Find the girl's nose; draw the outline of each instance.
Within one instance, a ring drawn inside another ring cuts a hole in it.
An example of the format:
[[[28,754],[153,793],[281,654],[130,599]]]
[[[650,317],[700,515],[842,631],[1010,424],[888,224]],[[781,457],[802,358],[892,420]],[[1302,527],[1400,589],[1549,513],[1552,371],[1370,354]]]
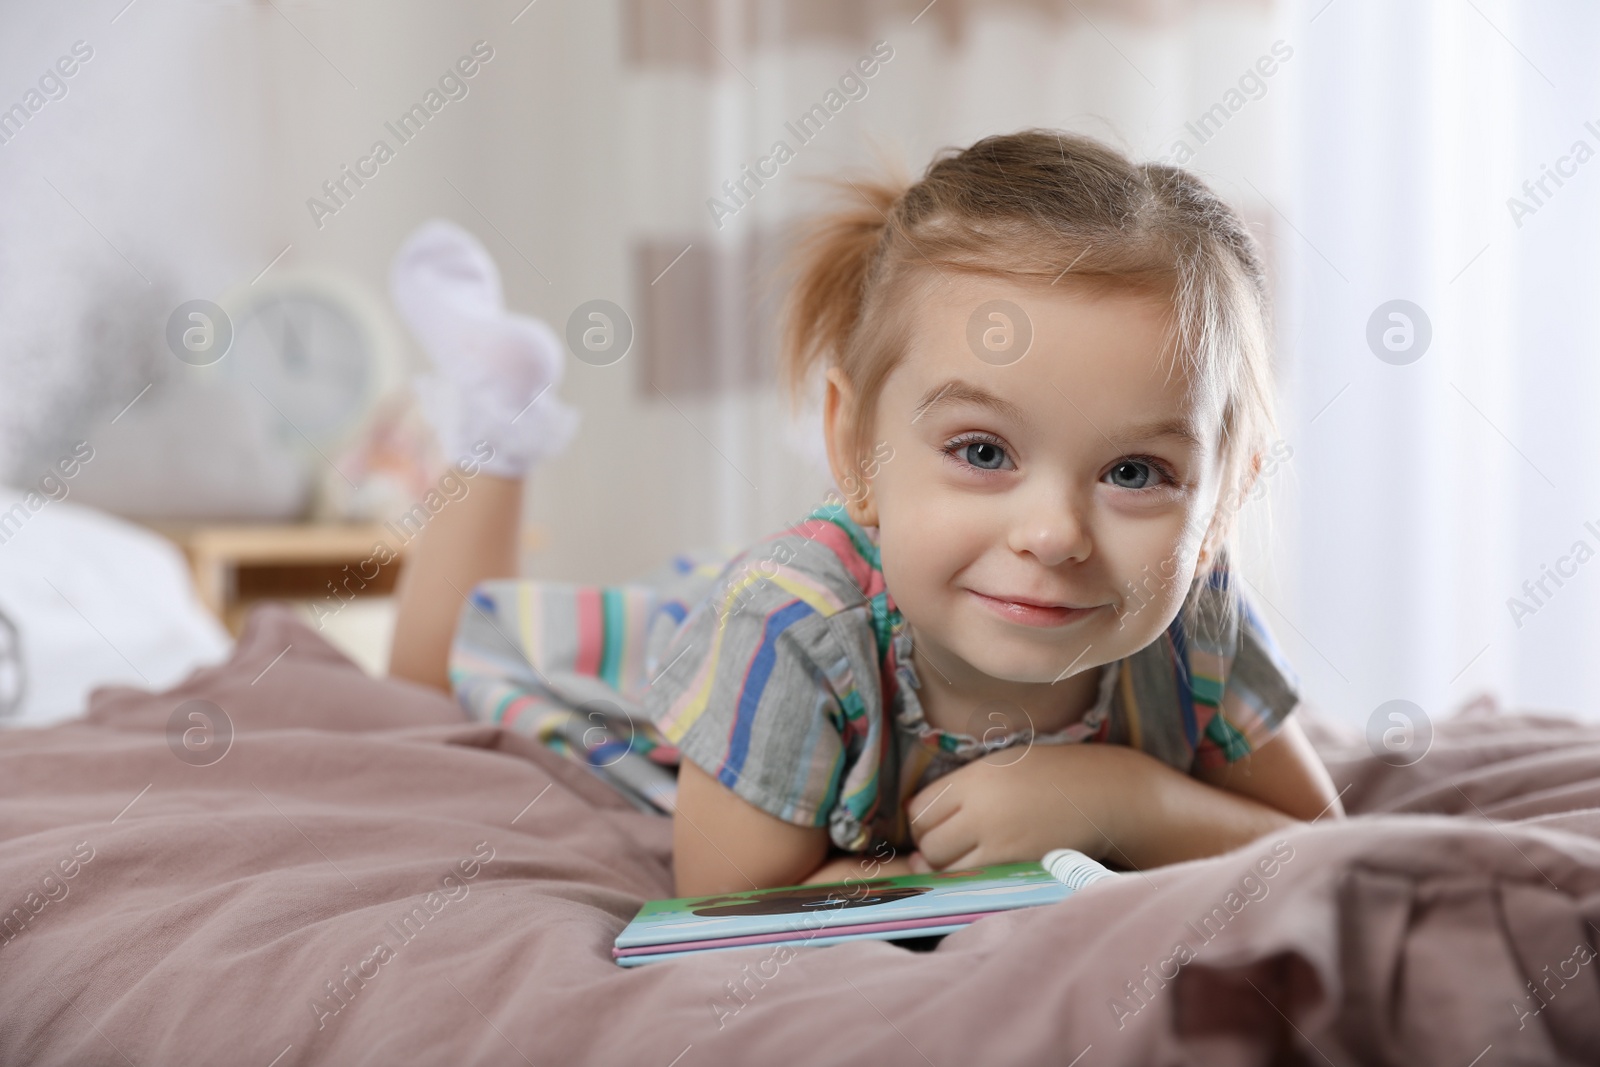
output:
[[[1045,505],[1032,508],[1012,527],[1009,543],[1013,551],[1034,556],[1045,567],[1054,567],[1067,562],[1083,562],[1093,549],[1088,524],[1084,521],[1081,511],[1073,504],[1058,497]]]

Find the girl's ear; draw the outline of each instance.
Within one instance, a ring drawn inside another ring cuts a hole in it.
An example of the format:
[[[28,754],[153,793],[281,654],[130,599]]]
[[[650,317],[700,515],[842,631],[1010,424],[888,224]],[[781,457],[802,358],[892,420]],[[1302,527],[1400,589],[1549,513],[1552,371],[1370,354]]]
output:
[[[1261,452],[1251,454],[1248,470],[1241,474],[1239,487],[1235,499],[1239,502],[1246,500],[1256,485],[1261,474],[1263,463]],[[1234,510],[1238,510],[1237,503]]]
[[[1225,531],[1237,515],[1260,477],[1263,465],[1261,453],[1252,453],[1246,470],[1241,473],[1237,489],[1224,486],[1219,493],[1213,516],[1203,539],[1197,562],[1203,566],[1220,548]]]
[[[824,433],[831,472],[849,516],[859,525],[876,526],[878,519],[869,482],[856,456],[855,433],[851,413],[855,412],[853,387],[841,368],[832,367],[827,371],[823,409]]]

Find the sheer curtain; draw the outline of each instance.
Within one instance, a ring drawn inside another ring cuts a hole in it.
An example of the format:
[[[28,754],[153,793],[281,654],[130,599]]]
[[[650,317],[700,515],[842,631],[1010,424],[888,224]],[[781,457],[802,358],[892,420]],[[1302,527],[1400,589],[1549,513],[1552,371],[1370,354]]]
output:
[[[1593,240],[1600,206],[1600,98],[1593,56],[1600,11],[1579,2],[1525,5],[1488,1],[1395,5],[1369,0],[1314,0],[1284,13],[1285,33],[1303,43],[1286,131],[1291,195],[1280,204],[1286,281],[1282,330],[1294,475],[1273,488],[1282,524],[1274,553],[1282,583],[1269,613],[1314,694],[1358,725],[1385,701],[1404,698],[1436,718],[1483,690],[1510,703],[1600,714],[1600,562],[1600,446],[1594,412],[1600,389],[1593,311],[1600,281]]]

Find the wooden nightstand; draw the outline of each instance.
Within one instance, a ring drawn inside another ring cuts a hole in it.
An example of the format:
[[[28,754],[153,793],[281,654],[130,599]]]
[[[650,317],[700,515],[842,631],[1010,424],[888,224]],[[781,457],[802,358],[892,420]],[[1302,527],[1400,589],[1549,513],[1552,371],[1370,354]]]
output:
[[[237,637],[248,609],[256,602],[267,599],[297,601],[313,621],[319,607],[334,612],[351,597],[392,597],[407,551],[417,538],[384,523],[219,523],[142,520],[142,524],[170,539],[182,550],[190,566],[198,597]],[[523,525],[520,550],[525,553],[538,551],[546,543],[542,527]]]
[[[323,602],[334,612],[351,597],[392,595],[407,549],[403,539],[381,523],[292,523],[230,524],[148,521],[144,524],[174,541],[188,558],[198,596],[236,636],[251,604],[268,599]]]

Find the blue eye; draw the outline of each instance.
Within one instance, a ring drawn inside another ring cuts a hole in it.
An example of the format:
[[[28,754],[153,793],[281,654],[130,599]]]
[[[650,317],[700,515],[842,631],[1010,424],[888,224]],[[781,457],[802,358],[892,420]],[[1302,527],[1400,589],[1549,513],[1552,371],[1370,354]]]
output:
[[[1003,448],[991,442],[985,441],[967,443],[959,449],[964,461],[979,469],[992,470],[1000,469],[1005,462],[1007,457]]]
[[[941,450],[947,458],[969,473],[973,471],[993,472],[1015,470],[1016,464],[1005,444],[991,434],[981,433],[969,433],[952,439],[942,446]]]
[[[1139,460],[1127,459],[1118,462],[1106,475],[1117,487],[1136,490],[1150,487],[1154,479],[1165,475],[1151,464]],[[1127,479],[1125,482],[1118,479]]]

